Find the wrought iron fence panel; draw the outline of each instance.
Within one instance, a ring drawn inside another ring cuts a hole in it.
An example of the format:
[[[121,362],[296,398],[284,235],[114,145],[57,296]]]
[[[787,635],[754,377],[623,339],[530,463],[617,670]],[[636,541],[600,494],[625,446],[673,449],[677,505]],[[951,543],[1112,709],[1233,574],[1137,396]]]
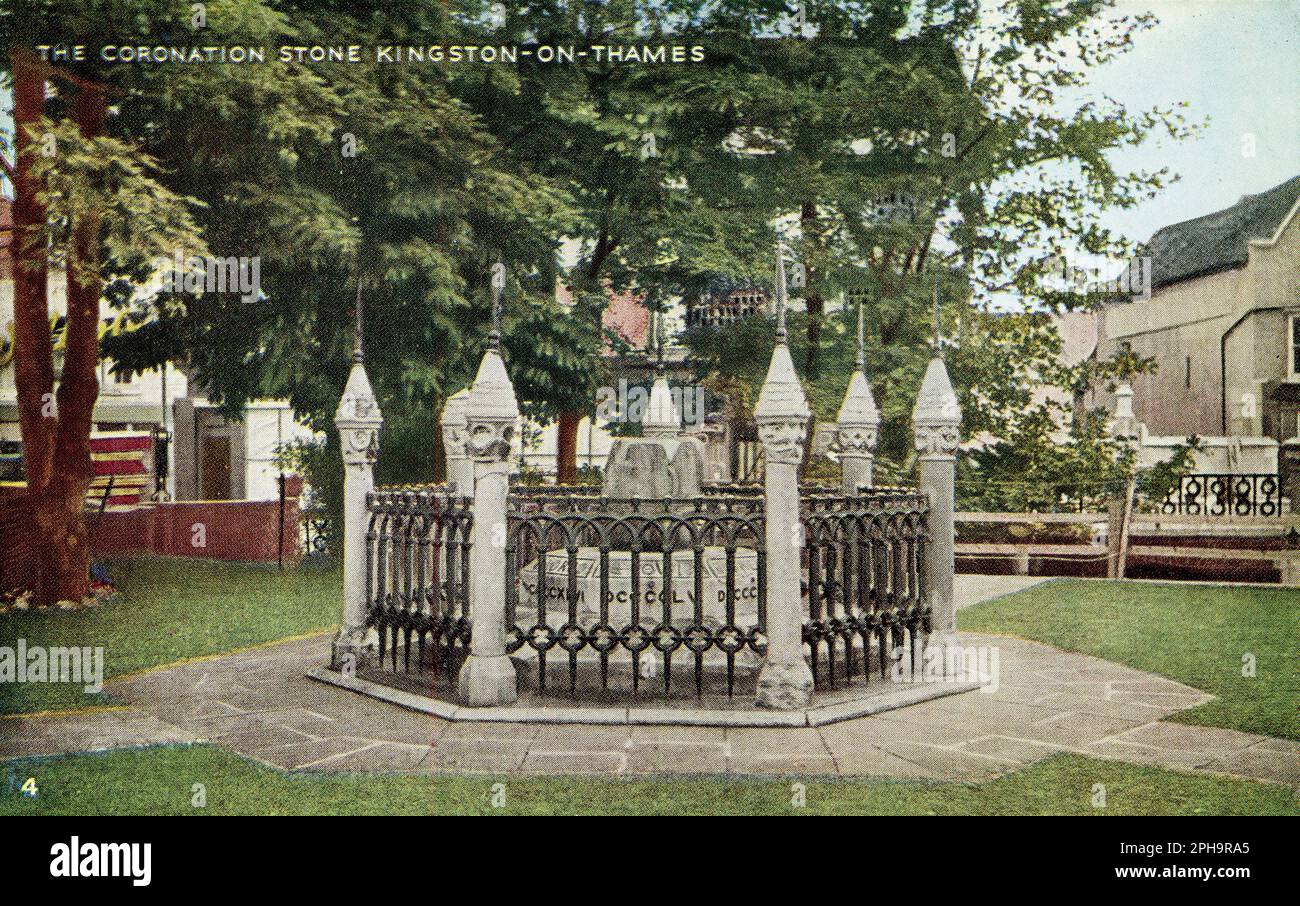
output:
[[[696,695],[703,695],[706,655],[715,650],[723,656],[728,695],[734,693],[737,655],[748,648],[759,656],[765,651],[766,595],[762,507],[730,500],[664,501],[601,501],[590,507],[585,500],[553,500],[541,506],[534,500],[513,500],[508,516],[506,548],[506,633],[512,654],[527,646],[536,652],[537,691],[546,692],[548,661],[553,655],[566,659],[570,695],[577,695],[581,655],[593,656],[602,692],[610,688],[610,659],[622,650],[631,656],[631,691],[638,694],[643,682],[643,658],[658,657],[665,696],[672,692],[674,660],[679,654],[690,659]],[[737,599],[748,592],[738,580],[737,556],[743,551],[751,552],[755,574],[753,620],[741,620]],[[720,554],[723,566],[719,612],[710,613],[706,603],[709,567]],[[593,607],[588,597],[594,580],[597,602]],[[683,600],[678,583],[688,583]]]
[[[874,641],[881,678],[885,677],[895,649],[906,643],[914,662],[919,634],[929,630],[930,615],[923,582],[928,502],[925,496],[903,489],[890,489],[854,497],[822,496],[808,499],[802,517],[808,614],[803,633],[815,681],[827,687],[851,681],[860,673],[868,681],[871,673],[871,649]]]
[[[1268,473],[1236,474],[1189,473],[1179,476],[1177,486],[1171,489],[1160,505],[1160,511],[1167,515],[1184,515],[1214,517],[1270,517],[1280,515],[1282,507],[1281,482],[1278,475]]]
[[[369,516],[366,546],[368,624],[378,632],[380,665],[407,672],[435,669],[455,670],[469,650],[470,626],[468,606],[471,512],[468,502],[442,487],[413,490],[378,490],[367,496]]]

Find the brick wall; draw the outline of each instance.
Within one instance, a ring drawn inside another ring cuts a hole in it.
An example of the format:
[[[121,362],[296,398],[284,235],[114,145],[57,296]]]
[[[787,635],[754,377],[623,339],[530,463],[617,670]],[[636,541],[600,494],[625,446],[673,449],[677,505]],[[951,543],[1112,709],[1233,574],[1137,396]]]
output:
[[[183,501],[156,504],[131,510],[105,512],[100,520],[91,514],[92,549],[96,555],[141,554],[149,553],[173,556],[191,556],[247,562],[277,560],[281,549],[279,501]],[[294,563],[300,558],[298,547],[298,500],[292,497],[285,500],[283,551],[285,562]]]
[[[93,556],[154,554],[198,557],[247,562],[276,562],[279,555],[279,501],[211,501],[158,503],[127,510],[86,513]],[[0,487],[0,593],[34,587],[37,567],[37,551],[28,499],[22,488]],[[300,561],[298,499],[294,495],[285,500],[283,551],[286,564]],[[291,486],[290,493],[301,489]]]

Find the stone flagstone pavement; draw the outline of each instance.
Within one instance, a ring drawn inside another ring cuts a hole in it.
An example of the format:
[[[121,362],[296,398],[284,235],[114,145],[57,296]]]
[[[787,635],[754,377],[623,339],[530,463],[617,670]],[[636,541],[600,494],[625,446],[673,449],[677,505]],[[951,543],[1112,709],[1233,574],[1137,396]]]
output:
[[[1163,717],[1208,700],[1209,695],[1176,682],[1098,659],[1019,639],[962,633],[962,644],[1000,647],[1000,685],[995,693],[968,692],[873,716],[815,728],[748,728],[604,726],[448,722],[308,680],[304,672],[328,660],[329,636],[325,634],[110,681],[106,688],[129,706],[72,715],[0,718],[0,759],[159,743],[210,741],[264,763],[292,771],[458,772],[576,774],[715,773],[774,775],[825,775],[980,781],[1061,752],[1258,779],[1300,787],[1300,744],[1246,733],[1165,722]],[[962,597],[993,596],[1013,589],[985,581]]]

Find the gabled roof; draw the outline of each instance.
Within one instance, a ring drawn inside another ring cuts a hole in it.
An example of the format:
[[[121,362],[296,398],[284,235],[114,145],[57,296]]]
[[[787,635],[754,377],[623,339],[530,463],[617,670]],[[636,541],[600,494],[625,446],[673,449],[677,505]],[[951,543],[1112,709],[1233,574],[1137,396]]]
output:
[[[1151,284],[1153,289],[1244,266],[1248,259],[1249,240],[1272,238],[1300,197],[1300,175],[1271,189],[1254,195],[1246,195],[1230,208],[1162,228],[1153,235],[1140,254],[1151,257]]]

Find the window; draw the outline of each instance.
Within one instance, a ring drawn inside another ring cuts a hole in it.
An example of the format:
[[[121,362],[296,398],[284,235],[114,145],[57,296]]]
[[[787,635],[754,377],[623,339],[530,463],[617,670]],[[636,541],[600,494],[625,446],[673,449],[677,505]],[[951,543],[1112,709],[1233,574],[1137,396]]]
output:
[[[1187,356],[1185,359],[1185,388],[1191,388],[1191,357]]]
[[[1290,340],[1288,348],[1289,370],[1289,378],[1294,379],[1300,379],[1300,314],[1291,314],[1289,321],[1289,328]]]

